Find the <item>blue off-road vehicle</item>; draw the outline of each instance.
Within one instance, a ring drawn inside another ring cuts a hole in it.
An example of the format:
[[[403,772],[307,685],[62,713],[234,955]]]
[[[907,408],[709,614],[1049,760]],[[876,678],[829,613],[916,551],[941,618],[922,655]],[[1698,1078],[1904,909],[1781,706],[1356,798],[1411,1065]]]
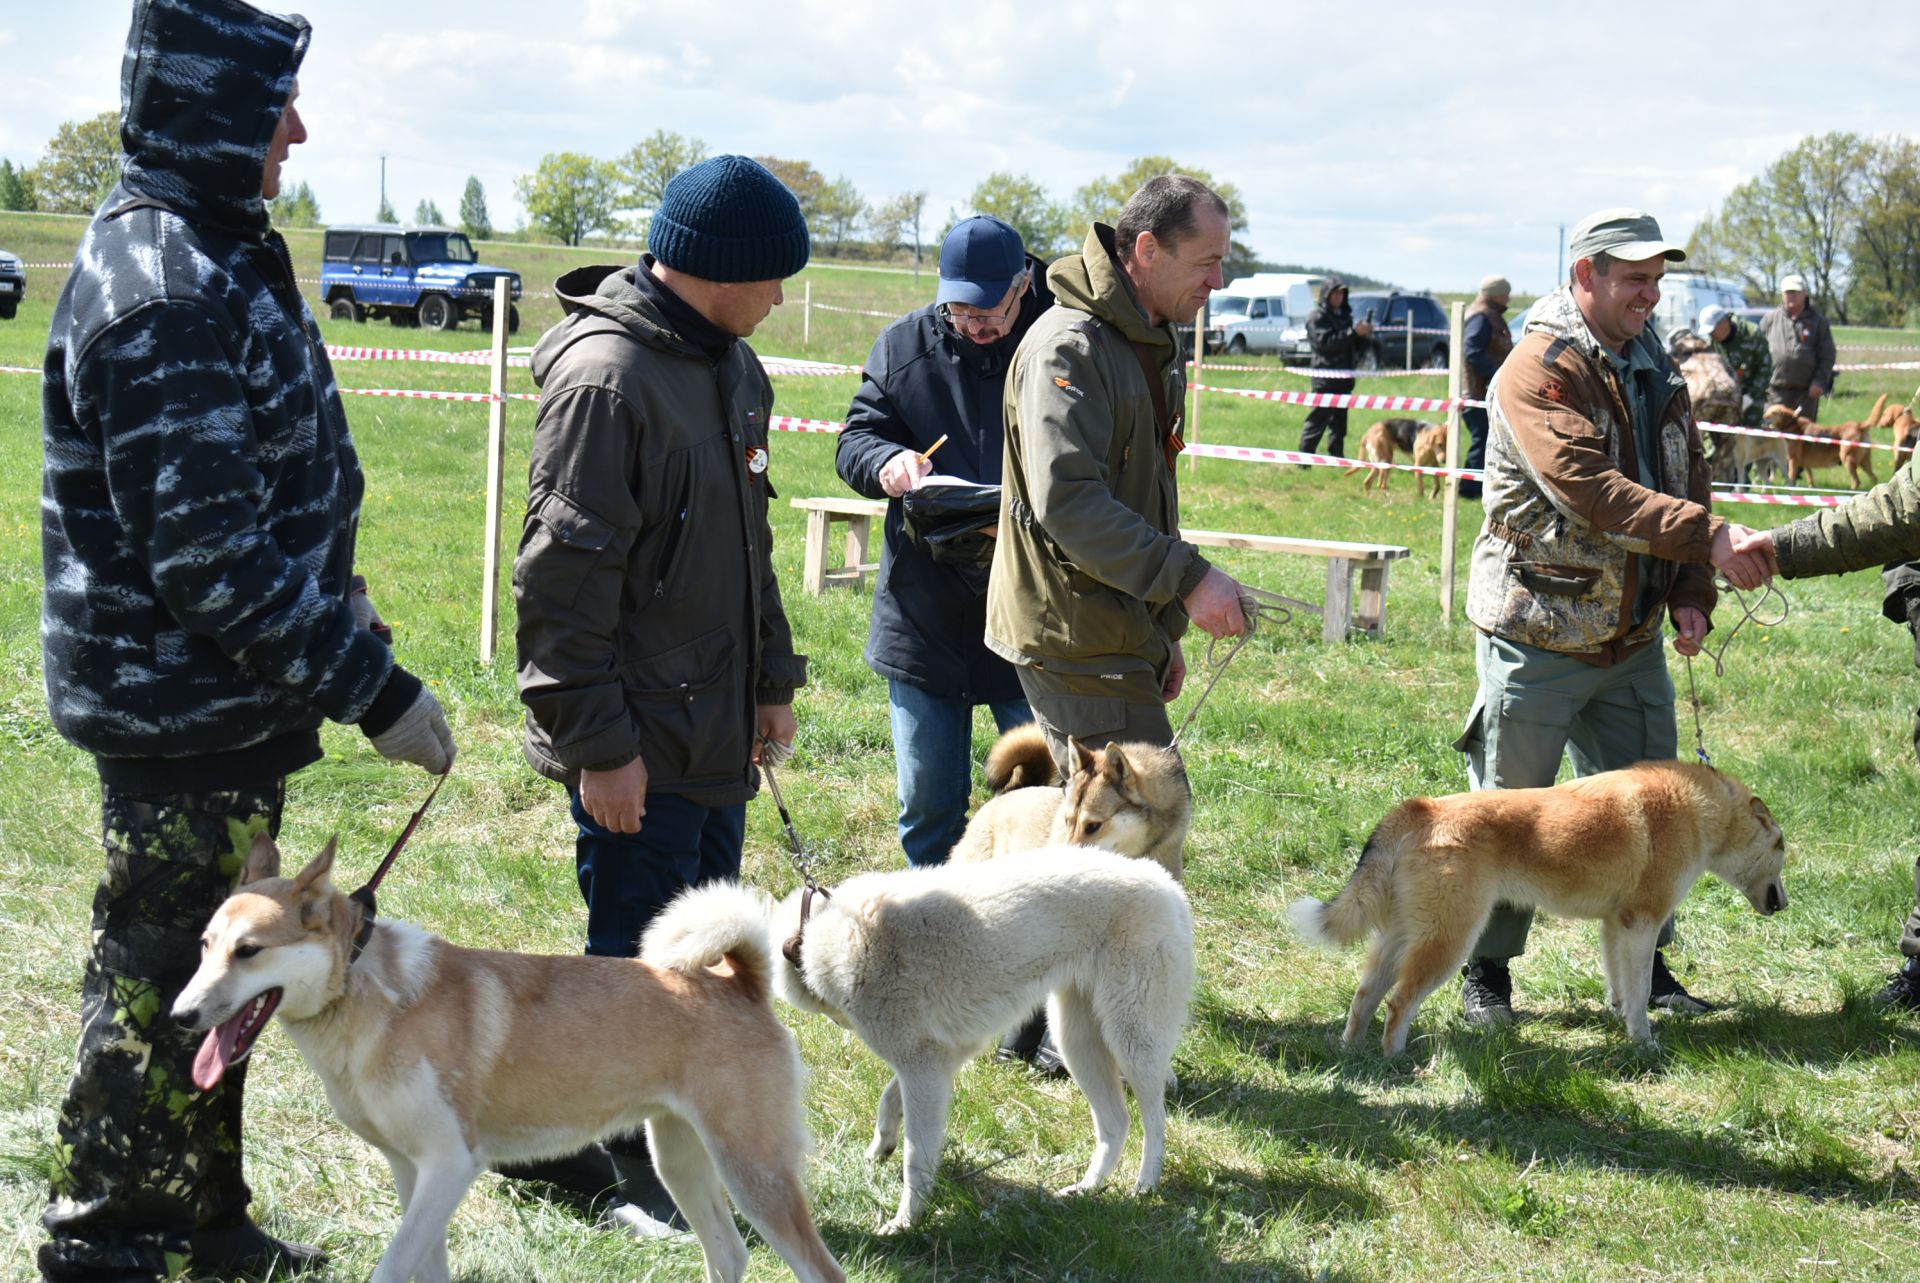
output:
[[[519,273],[480,263],[466,234],[446,227],[368,224],[331,227],[326,231],[321,281],[323,297],[334,319],[356,321],[385,317],[397,326],[420,326],[437,330],[452,330],[466,317],[477,317],[484,329],[491,329],[495,281],[503,276],[510,281],[510,300],[522,296]],[[517,332],[520,320],[517,307],[509,302],[508,332]]]

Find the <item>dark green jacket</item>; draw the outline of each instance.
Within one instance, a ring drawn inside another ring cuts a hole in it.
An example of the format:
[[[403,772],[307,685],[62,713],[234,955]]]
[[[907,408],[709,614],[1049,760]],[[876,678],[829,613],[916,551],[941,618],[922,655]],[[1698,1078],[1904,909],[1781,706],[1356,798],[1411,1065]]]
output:
[[[542,775],[573,784],[581,768],[612,769],[643,758],[651,791],[684,794],[711,805],[743,801],[757,789],[757,772],[749,763],[758,704],[787,704],[805,677],[805,657],[795,654],[771,560],[768,428],[772,389],[750,347],[739,341],[715,364],[672,330],[659,310],[634,284],[634,267],[578,268],[556,283],[567,317],[542,337],[532,361],[542,398],[532,454],[528,513],[514,570],[520,693],[526,708],[526,757]]]
[[[1783,576],[1790,579],[1842,573],[1920,557],[1920,470],[1920,456],[1914,457],[1889,480],[1839,506],[1784,525],[1773,532],[1776,554]]]
[[[1179,539],[1178,493],[1156,417],[1151,386],[1129,341],[1148,344],[1173,415],[1184,405],[1185,381],[1172,326],[1153,327],[1131,294],[1113,253],[1113,229],[1095,223],[1081,255],[1062,257],[1047,273],[1057,303],[1037,320],[1016,352],[1006,391],[1002,512],[987,601],[987,646],[1012,662],[1071,672],[1109,672],[1144,666],[1139,656],[1157,634],[1168,645],[1183,635],[1188,622],[1181,599],[1197,585],[1209,566],[1194,547]]]

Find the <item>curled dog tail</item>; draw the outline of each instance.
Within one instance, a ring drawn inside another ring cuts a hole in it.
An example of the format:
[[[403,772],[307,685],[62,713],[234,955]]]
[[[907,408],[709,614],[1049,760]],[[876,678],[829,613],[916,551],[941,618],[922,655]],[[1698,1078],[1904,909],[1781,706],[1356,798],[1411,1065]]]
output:
[[[1328,949],[1349,945],[1366,936],[1385,920],[1391,888],[1393,866],[1398,854],[1398,834],[1404,827],[1404,804],[1379,824],[1368,839],[1348,884],[1331,904],[1312,897],[1303,897],[1292,904],[1287,914],[1295,929],[1309,942]]]
[[[655,918],[644,933],[640,957],[650,965],[692,976],[725,959],[732,966],[737,984],[751,997],[764,999],[770,991],[770,961],[767,942],[772,906],[766,895],[726,880],[684,891]]]
[[[1023,787],[1054,785],[1061,782],[1057,766],[1047,745],[1043,731],[1034,723],[1027,723],[1004,733],[989,751],[984,768],[989,789],[996,795]]]

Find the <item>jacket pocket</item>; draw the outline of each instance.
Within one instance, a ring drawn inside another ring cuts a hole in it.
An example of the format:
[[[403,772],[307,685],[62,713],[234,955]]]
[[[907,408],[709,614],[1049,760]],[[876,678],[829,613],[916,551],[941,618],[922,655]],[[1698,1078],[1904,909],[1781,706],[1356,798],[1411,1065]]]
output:
[[[744,682],[738,663],[738,640],[723,626],[663,652],[629,663],[620,672],[626,701],[638,729],[642,754],[652,783],[745,779],[748,753]]]
[[[1510,568],[1523,586],[1534,593],[1549,596],[1575,598],[1589,596],[1602,575],[1598,568],[1565,566],[1550,563],[1515,560],[1509,563]]]
[[[614,527],[557,492],[548,492],[528,514],[515,567],[515,586],[565,607],[573,606],[587,576],[613,541]]]

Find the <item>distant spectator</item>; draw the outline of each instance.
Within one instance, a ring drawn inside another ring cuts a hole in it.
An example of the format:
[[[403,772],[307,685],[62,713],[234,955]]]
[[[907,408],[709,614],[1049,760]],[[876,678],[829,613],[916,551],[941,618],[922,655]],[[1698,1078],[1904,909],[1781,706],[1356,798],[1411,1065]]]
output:
[[[1355,324],[1348,301],[1349,289],[1341,279],[1332,276],[1321,287],[1320,304],[1308,317],[1307,332],[1312,351],[1311,368],[1348,372],[1339,377],[1314,377],[1311,386],[1315,393],[1350,393],[1355,385],[1350,373],[1356,366],[1362,342],[1371,336],[1373,327],[1369,319]],[[1300,443],[1301,452],[1317,452],[1324,432],[1327,436],[1327,453],[1344,457],[1348,412],[1346,408],[1316,407],[1308,412]]]
[[[1698,323],[1699,333],[1710,340],[1733,369],[1742,389],[1742,409],[1739,423],[1758,427],[1767,403],[1767,391],[1773,372],[1773,356],[1766,336],[1755,326],[1742,320],[1726,308],[1711,304],[1702,310]]]
[[[1464,387],[1466,399],[1485,402],[1491,380],[1513,346],[1512,334],[1503,317],[1511,298],[1511,285],[1504,276],[1492,275],[1481,280],[1476,299],[1465,314],[1464,349],[1466,364]],[[1483,406],[1462,408],[1462,418],[1471,438],[1463,466],[1475,472],[1483,468],[1488,430],[1487,410]],[[1462,498],[1479,499],[1483,490],[1479,478],[1463,479],[1458,490]]]
[[[1832,388],[1836,350],[1829,323],[1810,300],[1804,278],[1792,273],[1781,280],[1782,304],[1764,316],[1760,327],[1769,344],[1773,365],[1766,401],[1788,405],[1816,422],[1819,401]]]

